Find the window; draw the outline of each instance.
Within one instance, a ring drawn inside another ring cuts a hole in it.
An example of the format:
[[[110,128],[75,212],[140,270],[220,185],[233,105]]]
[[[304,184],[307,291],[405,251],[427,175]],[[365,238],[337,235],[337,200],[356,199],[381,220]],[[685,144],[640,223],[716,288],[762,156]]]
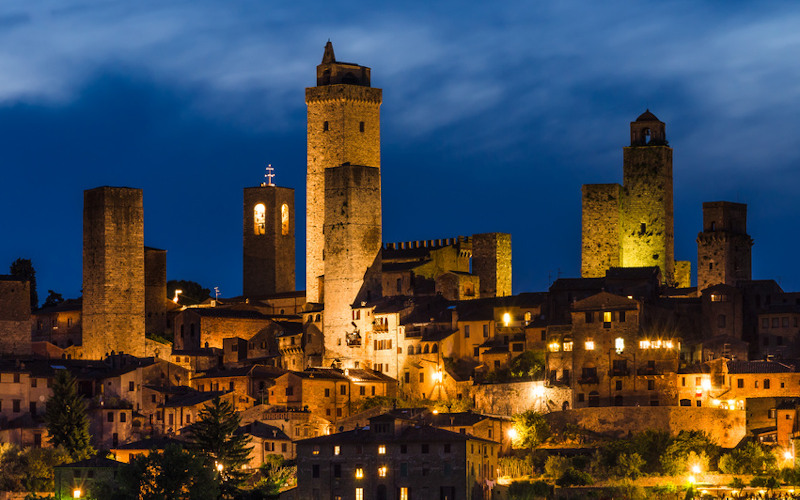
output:
[[[764,384],[763,388],[766,389],[770,389],[770,379],[764,379]]]
[[[128,391],[134,391],[135,389],[135,383],[134,381],[130,381],[128,387]]]
[[[293,396],[293,386],[287,386],[285,390],[286,396]]]
[[[573,346],[573,342],[571,341],[565,341],[563,344],[563,351],[568,352],[568,351],[572,351]]]
[[[648,380],[647,383],[647,387],[649,391],[655,390],[655,385],[654,380]]]
[[[329,398],[331,394],[330,393],[330,388],[325,388],[324,390],[324,394],[326,398]]]
[[[387,468],[386,466],[382,466],[378,468],[378,476],[381,477],[386,477],[387,473]]]
[[[780,323],[780,319],[778,317],[774,317],[773,319],[772,317],[771,326],[773,328],[778,328]]]
[[[422,454],[426,454],[429,453],[429,444],[422,444],[421,448],[421,452]]]
[[[400,490],[399,500],[409,500],[409,489],[406,487],[401,487]]]
[[[361,396],[365,396],[366,394],[366,387],[364,386],[360,386],[359,389],[359,395]],[[379,370],[377,371],[382,371],[380,370]]]
[[[110,422],[114,422],[114,413],[112,412],[108,412],[107,417],[107,421]]]
[[[407,452],[407,445],[403,444],[400,447],[400,453],[402,454],[406,454]]]
[[[320,466],[317,464],[313,464],[312,467],[312,478],[319,478],[320,476]]]
[[[624,339],[622,338],[616,338],[615,341],[615,349],[618,354],[623,352],[624,350]]]
[[[587,340],[585,343],[585,350],[590,351],[594,350],[595,348],[595,343],[591,340]]]
[[[12,401],[12,411],[15,413],[19,413],[20,411],[21,400],[16,399]]]
[[[404,383],[408,384],[409,382],[410,384],[410,374],[409,372],[405,372],[404,375]]]
[[[470,325],[465,325],[464,328],[464,336],[465,338],[469,338],[470,336]]]
[[[769,328],[769,319],[767,318],[762,318],[762,328],[767,329]]]
[[[619,311],[618,314],[618,321],[621,322],[625,322],[626,320],[626,312],[624,311]]]
[[[358,480],[359,479],[363,478],[363,469],[361,466],[357,466],[355,470],[355,476]]]
[[[378,448],[378,454],[382,454],[380,455],[386,454],[386,446],[384,445],[379,445]]]
[[[127,416],[125,412],[121,412],[120,415],[120,419],[119,417],[120,422],[126,422],[127,418]]]
[[[477,358],[480,355],[479,350],[479,346],[478,348],[477,346],[473,348],[473,356]]]
[[[615,383],[615,390],[619,391],[622,390],[622,382],[621,380],[617,380]]]
[[[312,454],[315,455],[319,455],[320,453],[320,449],[319,445],[315,445],[312,450]]]
[[[347,395],[347,386],[345,385],[341,385],[340,388],[340,394],[343,395]]]
[[[419,374],[419,383],[424,383],[424,374],[425,373],[421,372]]]
[[[489,326],[488,324],[484,324],[483,327],[483,336],[484,338],[488,338],[489,336]]]
[[[266,224],[266,208],[263,203],[255,204],[254,211],[254,234],[259,235],[265,234]]]
[[[609,311],[605,311],[607,312],[603,312],[603,322],[606,323],[610,323],[612,320],[613,313]]]
[[[585,322],[588,323],[592,323],[593,321],[593,312],[585,312]]]
[[[365,131],[365,122],[363,121],[362,120],[359,124],[359,128],[362,133]]]
[[[333,474],[335,478],[340,478],[341,476],[341,464],[334,464],[333,469]]]
[[[333,454],[338,456],[339,454],[340,456],[341,449],[339,445],[335,445],[333,449]]]
[[[325,132],[329,130],[329,123],[328,121],[324,121],[323,124],[323,131],[325,131]]]
[[[289,208],[287,204],[281,204],[281,234],[285,236],[289,234]]]

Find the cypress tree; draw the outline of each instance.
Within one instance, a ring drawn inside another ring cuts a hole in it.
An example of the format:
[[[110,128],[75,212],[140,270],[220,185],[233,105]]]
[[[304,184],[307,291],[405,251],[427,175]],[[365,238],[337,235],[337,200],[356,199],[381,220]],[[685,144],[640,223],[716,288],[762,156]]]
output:
[[[90,443],[89,424],[85,402],[78,393],[76,379],[65,369],[60,369],[56,373],[52,388],[53,394],[46,404],[45,419],[51,442],[54,446],[63,446],[69,453],[73,460],[78,461],[90,458],[95,452]]]
[[[249,462],[249,457],[252,447],[248,445],[251,439],[248,435],[236,433],[240,423],[240,419],[231,403],[216,396],[211,403],[200,411],[197,421],[190,427],[190,441],[191,447],[194,451],[207,457],[209,466],[216,468],[220,476],[221,488],[224,494],[232,494],[248,475],[243,469],[244,465]]]

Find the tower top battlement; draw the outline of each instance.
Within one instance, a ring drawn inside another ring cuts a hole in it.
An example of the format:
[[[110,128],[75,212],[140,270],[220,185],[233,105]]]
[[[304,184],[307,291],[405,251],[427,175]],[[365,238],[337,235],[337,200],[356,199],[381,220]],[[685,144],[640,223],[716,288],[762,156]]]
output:
[[[665,123],[661,121],[648,109],[638,117],[635,121],[630,123],[631,133],[631,147],[646,146],[667,146],[665,131]]]

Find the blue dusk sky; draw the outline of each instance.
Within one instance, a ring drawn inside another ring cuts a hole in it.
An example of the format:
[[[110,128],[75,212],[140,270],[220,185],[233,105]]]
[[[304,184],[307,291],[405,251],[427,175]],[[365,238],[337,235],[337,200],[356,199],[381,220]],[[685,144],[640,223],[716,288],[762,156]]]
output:
[[[777,279],[787,292],[800,290],[797,188],[800,184],[800,4],[796,2],[624,1],[420,1],[400,2],[214,1],[4,0],[0,6],[0,135],[3,187],[0,199],[0,265],[7,266],[19,256],[34,260],[42,301],[50,288],[72,298],[80,295],[83,190],[105,184],[144,189],[146,245],[168,249],[168,278],[195,280],[228,296],[241,294],[242,188],[261,183],[267,162],[276,167],[277,184],[297,189],[297,285],[304,288],[305,113],[304,88],[313,85],[326,40],[331,39],[338,59],[372,67],[372,85],[383,89],[382,125],[383,241],[430,239],[494,231],[512,233],[515,292],[545,290],[554,278],[580,276],[580,184],[622,182],[622,147],[629,143],[629,123],[648,108],[666,123],[667,137],[674,151],[675,255],[696,264],[696,237],[701,228],[701,202],[724,200],[748,203],[748,231],[753,237],[753,277]]]

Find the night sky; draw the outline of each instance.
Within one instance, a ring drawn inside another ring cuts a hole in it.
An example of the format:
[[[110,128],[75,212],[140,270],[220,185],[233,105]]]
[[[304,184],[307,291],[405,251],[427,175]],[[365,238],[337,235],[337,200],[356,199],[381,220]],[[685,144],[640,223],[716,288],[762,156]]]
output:
[[[753,277],[777,279],[786,291],[800,290],[797,188],[800,184],[800,49],[800,4],[795,2],[611,1],[396,2],[128,1],[3,0],[0,10],[0,136],[3,186],[0,197],[0,274],[19,256],[33,259],[42,301],[50,288],[72,298],[80,294],[83,190],[105,184],[144,189],[146,245],[168,249],[168,279],[193,279],[230,297],[241,293],[242,187],[260,184],[267,162],[276,167],[276,184],[297,189],[297,284],[304,286],[305,117],[304,88],[313,85],[326,40],[331,39],[338,59],[372,67],[372,85],[383,89],[382,125],[383,241],[430,239],[493,231],[512,233],[515,292],[545,290],[554,278],[580,276],[580,184],[622,182],[622,147],[629,143],[629,123],[648,108],[667,124],[667,138],[674,149],[675,255],[696,263],[696,237],[701,228],[701,202],[723,200],[748,203],[748,228],[753,240]]]

